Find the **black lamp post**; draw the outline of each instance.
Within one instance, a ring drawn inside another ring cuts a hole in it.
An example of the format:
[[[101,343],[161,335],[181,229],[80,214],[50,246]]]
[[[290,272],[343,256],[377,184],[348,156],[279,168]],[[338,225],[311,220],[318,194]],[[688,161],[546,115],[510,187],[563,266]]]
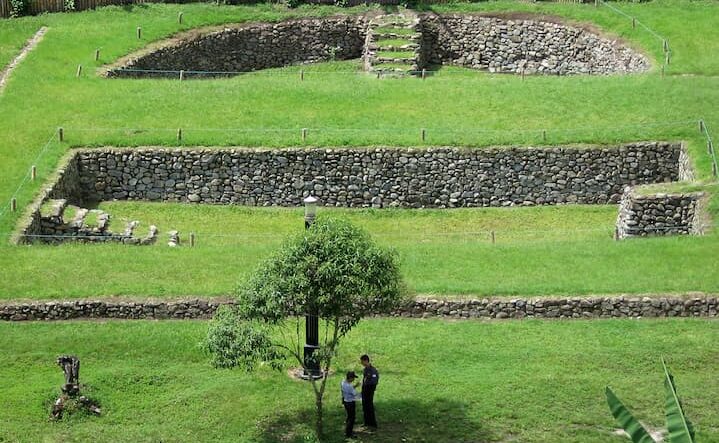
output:
[[[304,378],[321,378],[321,374],[319,362],[312,359],[313,354],[319,347],[319,321],[315,307],[310,306],[309,311],[306,315],[306,343],[304,347],[304,367],[305,365]],[[305,216],[304,221],[306,230],[310,228],[315,219],[317,208],[317,199],[311,195],[304,199],[305,211]]]

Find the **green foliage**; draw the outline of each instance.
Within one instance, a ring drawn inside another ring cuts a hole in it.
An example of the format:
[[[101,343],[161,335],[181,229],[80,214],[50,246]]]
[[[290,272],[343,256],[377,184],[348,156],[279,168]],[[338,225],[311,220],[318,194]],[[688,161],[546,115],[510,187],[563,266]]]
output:
[[[76,6],[75,4],[75,0],[63,0],[63,10],[67,12],[70,12],[75,11]]]
[[[666,420],[668,435],[668,443],[694,443],[694,430],[692,424],[686,417],[681,403],[678,397],[673,376],[668,370],[664,360],[662,361],[665,377],[664,383],[666,394],[665,406],[666,410]]]
[[[377,246],[367,233],[346,220],[326,217],[319,217],[308,230],[297,234],[284,244],[280,251],[263,263],[251,279],[239,291],[237,309],[240,316],[249,319],[260,319],[274,325],[289,316],[316,312],[319,318],[338,322],[341,337],[367,315],[388,312],[400,302],[405,291],[401,279],[396,252]]]
[[[267,327],[261,323],[241,320],[230,311],[229,307],[223,306],[218,311],[210,325],[207,338],[203,345],[212,357],[212,363],[215,367],[224,368],[242,367],[248,371],[254,370],[257,362],[267,362],[271,367],[279,369],[283,360],[283,356],[273,348],[271,339]]]
[[[662,362],[665,378],[664,382],[665,390],[665,400],[667,431],[668,433],[667,439],[668,443],[694,443],[694,430],[692,424],[686,417],[681,403],[678,397],[673,377],[667,368],[663,358]],[[610,409],[612,414],[632,440],[635,443],[652,443],[654,440],[643,426],[633,416],[608,386],[605,391]]]
[[[605,393],[612,414],[634,443],[654,443],[655,441],[648,432],[631,413],[625,405],[620,401],[609,387],[606,387]]]
[[[319,218],[305,231],[290,238],[277,253],[263,263],[251,278],[240,289],[234,306],[219,312],[209,329],[205,347],[212,355],[215,366],[228,368],[238,366],[250,371],[260,362],[281,370],[284,357],[293,357],[302,368],[307,369],[307,363],[301,350],[302,337],[299,317],[311,313],[324,321],[324,339],[319,338],[319,348],[313,352],[312,358],[323,373],[320,384],[312,377],[311,383],[316,399],[316,430],[318,437],[323,434],[323,398],[332,360],[336,355],[339,342],[364,316],[388,312],[402,301],[405,293],[395,252],[378,247],[364,231],[343,219]],[[290,342],[280,334],[293,319],[295,323],[294,334]]]
[[[10,17],[16,18],[25,15],[29,7],[30,0],[9,0],[10,6]]]

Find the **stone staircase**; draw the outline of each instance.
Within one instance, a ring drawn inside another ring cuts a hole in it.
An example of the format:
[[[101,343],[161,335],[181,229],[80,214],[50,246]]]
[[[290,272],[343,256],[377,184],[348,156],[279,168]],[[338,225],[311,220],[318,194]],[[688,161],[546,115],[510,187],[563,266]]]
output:
[[[419,18],[409,10],[401,13],[377,16],[370,21],[363,54],[364,67],[366,71],[377,74],[378,78],[385,76],[394,76],[415,75],[421,71],[421,65],[420,42],[421,38]]]
[[[40,211],[40,232],[39,241],[46,243],[59,243],[67,241],[92,242],[117,242],[125,244],[142,245],[154,244],[157,239],[158,230],[156,226],[150,225],[146,236],[140,237],[135,235],[135,230],[141,223],[135,220],[127,222],[122,233],[113,232],[109,228],[111,215],[99,209],[88,209],[73,205],[69,205],[65,199],[53,199],[45,202]]]

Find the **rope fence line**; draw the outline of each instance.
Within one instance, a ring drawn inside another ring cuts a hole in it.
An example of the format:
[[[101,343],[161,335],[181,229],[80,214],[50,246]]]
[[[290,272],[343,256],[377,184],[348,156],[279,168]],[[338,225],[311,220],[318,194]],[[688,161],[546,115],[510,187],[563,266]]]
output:
[[[533,237],[523,238],[516,235],[550,233],[559,235],[568,233],[587,232],[594,232],[606,234],[607,238],[614,238],[614,228],[595,228],[593,229],[568,229],[554,230],[546,229],[520,230],[506,229],[433,233],[410,233],[394,234],[382,233],[376,234],[371,232],[372,237],[394,240],[410,239],[414,241],[425,239],[429,240],[438,239],[453,240],[447,237],[461,237],[465,239],[464,243],[470,243],[465,240],[481,240],[481,243],[498,244],[502,238],[507,239],[507,236],[511,236],[507,243],[537,242],[545,240],[557,240],[556,236],[548,236],[540,238]],[[271,242],[272,241],[280,242],[286,239],[293,232],[283,233],[251,234],[241,234],[215,233],[188,231],[185,235],[180,237],[181,243],[193,247],[201,245],[200,240],[204,238],[225,240],[229,239],[242,240],[252,239]],[[22,237],[33,239],[62,240],[86,240],[90,243],[114,243],[108,240],[111,236],[91,235],[64,235],[42,234],[27,234]],[[676,231],[677,227],[658,227],[653,230],[657,232]],[[12,237],[18,233],[0,233],[1,237]],[[118,240],[131,237],[116,234],[114,238]],[[719,227],[718,223],[704,226],[706,229]],[[235,243],[224,241],[220,246],[231,246]],[[212,243],[205,246],[219,246]],[[159,235],[155,243],[160,243]]]
[[[596,0],[594,1],[600,3],[616,13],[621,15],[631,20],[633,28],[635,28],[637,24],[662,43],[662,50],[665,56],[663,61],[661,74],[664,76],[667,64],[669,65],[671,58],[671,51],[668,39],[658,33],[632,15],[627,14],[627,13],[603,0]]]
[[[36,166],[54,141],[67,142],[68,131],[83,132],[114,132],[118,131],[141,134],[151,132],[166,132],[175,134],[177,142],[182,142],[182,138],[189,132],[279,133],[284,134],[299,133],[302,142],[307,142],[308,135],[312,133],[395,133],[400,132],[417,134],[420,142],[426,143],[430,133],[449,134],[501,134],[507,136],[518,134],[534,134],[545,143],[549,134],[573,134],[594,131],[610,131],[615,132],[620,130],[668,128],[699,124],[700,130],[707,140],[708,152],[711,158],[713,174],[716,178],[718,170],[716,155],[708,128],[704,120],[698,120],[683,120],[660,122],[650,122],[607,127],[603,126],[588,126],[559,129],[538,128],[528,129],[511,129],[507,130],[482,128],[445,129],[441,128],[285,128],[95,128],[61,127],[57,129],[39,151],[30,167],[11,196],[9,201],[0,209],[0,220],[9,212],[17,212],[17,197],[28,181],[36,179]]]
[[[355,132],[370,133],[409,133],[424,134],[425,138],[431,133],[452,134],[482,133],[495,134],[535,134],[540,135],[544,138],[550,134],[560,134],[596,131],[613,131],[631,129],[649,129],[695,125],[698,120],[694,119],[659,122],[649,122],[624,125],[602,126],[583,126],[559,129],[555,128],[543,127],[528,129],[501,129],[479,128],[464,128],[456,129],[425,127],[360,128],[316,127],[270,128],[194,128],[190,127],[166,128],[98,128],[62,127],[66,139],[69,131],[82,132],[124,132],[130,135],[139,135],[150,132],[165,132],[185,136],[190,132],[267,133],[302,133],[306,136],[309,132],[318,133],[351,133]]]
[[[717,162],[717,158],[715,150],[713,145],[713,141],[709,130],[707,125],[704,119],[701,119],[699,122],[700,131],[704,134],[707,142],[707,151],[711,158],[712,170],[712,174],[716,179],[719,175],[719,166]]]
[[[38,152],[23,178],[21,179],[19,184],[7,203],[0,211],[0,221],[8,211],[16,212],[17,208],[17,197],[27,182],[31,180],[35,180],[37,177],[37,171],[36,166],[41,158],[42,158],[50,146],[58,136],[57,132],[53,132],[51,136],[48,140]]]

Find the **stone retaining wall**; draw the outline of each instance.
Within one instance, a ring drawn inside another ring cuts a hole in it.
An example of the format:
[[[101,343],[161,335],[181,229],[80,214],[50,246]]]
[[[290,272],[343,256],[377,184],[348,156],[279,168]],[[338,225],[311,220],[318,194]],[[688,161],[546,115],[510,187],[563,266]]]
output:
[[[704,214],[702,205],[705,194],[701,192],[682,193],[670,194],[660,193],[649,195],[639,195],[634,188],[627,187],[620,203],[616,227],[616,238],[621,239],[637,236],[658,235],[670,235],[683,234],[700,235],[704,233],[705,225],[703,218]]]
[[[422,50],[425,54],[423,58],[432,64],[450,64],[497,72],[564,75],[573,74],[600,74],[631,73],[647,71],[651,65],[646,57],[625,46],[582,29],[548,21],[469,15],[427,15],[422,16]]]
[[[510,16],[419,14],[421,32],[418,69],[431,68],[431,64],[445,63],[498,72],[557,75],[630,73],[647,71],[652,65],[645,56],[622,44],[581,28],[553,22],[559,20],[527,13],[517,20]],[[254,23],[191,31],[126,57],[106,69],[106,74],[111,77],[178,77],[178,71],[185,71],[185,76],[218,76],[303,63],[361,58],[371,15],[297,19],[274,23]]]
[[[505,319],[538,318],[558,319],[581,318],[664,317],[717,317],[719,298],[712,296],[701,296],[692,297],[581,297],[514,299],[493,299],[485,298],[458,300],[418,299],[390,315],[397,317],[471,319]],[[226,300],[210,300],[194,299],[168,302],[162,301],[116,301],[88,300],[40,303],[0,304],[0,321],[95,319],[209,319],[220,305],[230,303]]]
[[[177,77],[178,73],[148,72],[133,72],[130,70],[208,71],[216,73],[253,71],[302,63],[359,58],[362,54],[366,33],[366,19],[362,16],[294,20],[271,24],[251,24],[224,28],[210,32],[203,32],[173,39],[151,52],[134,56],[122,62],[122,69],[110,69],[106,75],[113,77],[129,77],[168,76]],[[187,77],[192,76],[193,72],[186,72]]]
[[[102,149],[80,150],[76,153],[84,201],[128,200],[171,201],[252,205],[301,206],[303,197],[313,194],[326,206],[357,207],[380,206],[420,208],[471,207],[574,203],[601,204],[619,201],[623,188],[628,185],[677,181],[681,143],[659,142],[637,142],[616,147],[498,148],[479,149],[463,148],[413,149],[409,148],[285,149],[264,150],[246,149]]]

